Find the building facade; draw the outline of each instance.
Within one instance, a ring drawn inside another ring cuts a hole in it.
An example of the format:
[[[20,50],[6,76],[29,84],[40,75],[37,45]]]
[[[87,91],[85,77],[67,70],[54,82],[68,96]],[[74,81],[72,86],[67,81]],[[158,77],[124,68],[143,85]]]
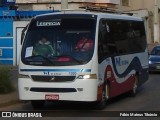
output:
[[[39,9],[44,10],[53,9],[60,10],[61,8],[61,0],[16,0],[16,2],[19,7],[19,9],[23,9],[23,10],[27,9],[31,9],[35,10]],[[115,7],[115,5],[120,4],[120,0],[68,0],[68,8],[71,9],[76,9],[85,5],[85,4],[89,5],[87,4],[106,6],[107,8],[107,6],[111,7]]]
[[[160,24],[160,16],[159,12],[160,4],[160,0],[121,0],[121,2],[119,6],[118,4],[118,9],[122,11],[126,11],[132,13],[134,13],[135,16],[142,17],[144,19],[146,28],[147,38],[147,42],[150,44],[154,43],[158,43],[160,42],[160,38],[159,36],[160,32],[159,31],[160,27],[159,22]]]
[[[154,0],[68,0],[69,4],[69,7],[70,9],[79,7],[80,6],[84,3],[88,3],[103,4],[116,4],[116,7],[120,10],[126,11],[130,10],[147,9],[149,11],[153,11],[154,4]],[[31,5],[30,6],[28,9],[31,8],[34,9],[50,9],[50,7],[53,7],[58,10],[59,9],[61,9],[61,0],[16,0],[16,2],[20,9],[27,9],[25,6]],[[157,0],[157,3],[160,8],[160,0]],[[39,7],[40,6],[42,7]]]
[[[147,9],[149,11],[153,11],[154,7],[154,0],[120,0],[120,5],[117,7],[121,10],[125,10],[123,11],[128,10],[134,10],[143,9]],[[160,0],[157,0],[157,3],[159,7],[160,5]]]
[[[159,7],[160,9],[160,0],[73,0],[68,0],[68,8],[71,9],[79,9],[80,7],[93,6],[95,7],[96,6],[104,7],[114,9],[120,11],[126,12],[133,13],[134,16],[142,17],[144,19],[147,33],[147,42],[150,43],[154,43],[155,32],[157,33],[158,32],[159,34],[159,31],[155,30],[154,28],[155,24],[154,19],[154,15],[155,1],[156,1],[158,9]],[[20,10],[57,10],[61,10],[61,0],[16,0],[17,5]],[[160,16],[158,14],[158,25],[156,22],[156,26],[159,25]],[[158,41],[155,41],[159,43],[159,40]],[[159,38],[159,36],[158,35],[158,40]],[[159,26],[158,28],[160,28]]]
[[[15,4],[14,0],[2,0],[4,1],[0,1],[0,39],[0,66],[1,64],[6,65],[14,65],[14,66],[18,65],[19,61],[20,50],[21,46],[21,33],[22,31],[33,17],[36,15],[48,13],[58,12],[57,11],[45,10],[38,11],[28,10],[22,11],[24,10],[16,10]]]

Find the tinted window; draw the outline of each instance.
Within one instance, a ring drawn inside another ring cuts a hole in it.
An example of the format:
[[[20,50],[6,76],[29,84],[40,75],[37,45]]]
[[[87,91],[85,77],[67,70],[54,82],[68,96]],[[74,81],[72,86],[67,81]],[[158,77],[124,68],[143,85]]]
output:
[[[151,50],[151,55],[160,55],[160,47],[154,47],[152,51]]]
[[[114,20],[102,19],[100,20],[99,31],[99,52],[100,56],[111,55],[122,55],[136,53],[145,51],[146,47],[146,39],[144,25],[142,21],[137,21],[119,20]]]

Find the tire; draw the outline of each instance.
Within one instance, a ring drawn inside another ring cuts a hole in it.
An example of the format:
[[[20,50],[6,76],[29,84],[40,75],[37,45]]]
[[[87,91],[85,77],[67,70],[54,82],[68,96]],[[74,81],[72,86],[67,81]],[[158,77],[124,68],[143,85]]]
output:
[[[107,99],[106,94],[106,88],[108,91],[108,86],[106,84],[106,86],[103,90],[102,94],[102,98],[101,101],[96,102],[96,108],[97,110],[101,110],[105,108],[106,106]]]
[[[32,99],[31,104],[34,110],[35,108],[37,110],[38,109],[42,109],[44,107],[45,101],[43,100],[33,100]]]
[[[130,95],[131,97],[135,97],[137,93],[138,83],[138,76],[136,74],[135,79],[132,90],[130,91]]]

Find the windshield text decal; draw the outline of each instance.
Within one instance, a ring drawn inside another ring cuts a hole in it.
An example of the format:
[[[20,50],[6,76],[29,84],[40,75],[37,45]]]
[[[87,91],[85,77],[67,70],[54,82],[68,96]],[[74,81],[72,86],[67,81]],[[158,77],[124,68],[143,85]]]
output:
[[[61,24],[61,22],[53,21],[37,21],[37,26],[60,26]]]

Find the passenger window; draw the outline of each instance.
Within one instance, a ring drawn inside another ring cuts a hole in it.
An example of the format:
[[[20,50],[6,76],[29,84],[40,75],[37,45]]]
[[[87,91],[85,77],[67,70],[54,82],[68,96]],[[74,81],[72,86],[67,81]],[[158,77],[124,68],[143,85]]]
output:
[[[99,58],[106,58],[106,56],[110,56],[121,55],[131,54],[145,51],[146,46],[146,42],[145,31],[143,21],[132,21],[128,20],[110,19],[101,19],[99,25],[99,29],[98,44],[98,48]]]

